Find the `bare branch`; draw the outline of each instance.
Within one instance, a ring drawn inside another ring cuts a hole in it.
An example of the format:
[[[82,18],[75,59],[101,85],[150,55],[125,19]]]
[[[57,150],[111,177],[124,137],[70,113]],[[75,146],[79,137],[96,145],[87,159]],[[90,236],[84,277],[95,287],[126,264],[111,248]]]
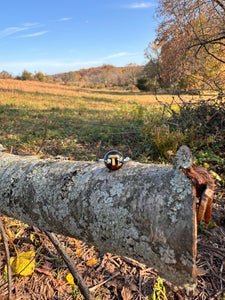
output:
[[[11,300],[12,298],[12,274],[10,262],[10,256],[8,244],[8,239],[7,235],[5,231],[4,225],[0,216],[0,232],[1,232],[4,245],[5,249],[7,264],[7,269],[8,287],[8,300]]]
[[[204,48],[207,53],[211,56],[217,60],[222,63],[225,63],[225,60],[222,59],[215,55],[211,52],[210,52],[206,46],[207,45],[203,45]]]
[[[214,0],[224,11],[225,13],[225,5],[219,0]]]

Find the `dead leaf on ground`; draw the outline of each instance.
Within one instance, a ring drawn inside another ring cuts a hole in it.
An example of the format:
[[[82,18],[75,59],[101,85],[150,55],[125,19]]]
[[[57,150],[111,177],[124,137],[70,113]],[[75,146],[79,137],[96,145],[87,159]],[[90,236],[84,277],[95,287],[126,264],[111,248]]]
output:
[[[77,257],[81,256],[82,253],[82,249],[78,248],[77,250],[76,248],[76,256],[79,256]]]
[[[41,268],[36,268],[35,270],[39,272],[40,273],[42,273],[46,275],[52,275],[52,263],[48,262],[49,261],[45,261],[45,262]]]
[[[124,300],[130,300],[132,298],[132,294],[128,286],[126,285],[124,285],[122,291],[121,290],[121,295],[123,299]]]
[[[89,260],[86,262],[86,265],[89,267],[91,267],[97,264],[98,263],[98,259],[94,258]]]
[[[0,295],[0,300],[8,300],[8,294],[6,295]],[[12,296],[11,299],[12,300],[16,300],[16,296]]]

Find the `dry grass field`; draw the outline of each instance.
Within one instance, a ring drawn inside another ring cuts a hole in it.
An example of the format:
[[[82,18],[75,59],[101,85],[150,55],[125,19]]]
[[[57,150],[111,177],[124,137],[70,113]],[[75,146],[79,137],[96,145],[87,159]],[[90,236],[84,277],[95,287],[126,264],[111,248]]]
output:
[[[135,155],[140,149],[134,149],[137,145],[132,135],[138,136],[138,126],[151,115],[160,110],[159,105],[154,95],[144,93],[116,90],[101,90],[87,89],[57,84],[43,83],[35,81],[4,80],[0,79],[0,142],[9,148],[13,147],[13,151],[32,153],[40,152],[44,155],[63,155],[72,157],[75,159],[95,159],[103,151],[116,146],[130,156]],[[158,95],[159,100],[163,102],[172,102],[172,96],[166,95]]]
[[[143,123],[149,123],[153,119],[158,117],[162,111],[162,106],[158,103],[174,103],[174,107],[181,102],[180,97],[164,94],[159,94],[156,99],[155,95],[147,93],[118,90],[95,89],[83,88],[55,83],[43,83],[35,81],[22,81],[10,79],[0,79],[0,142],[10,149],[17,152],[31,154],[38,153],[45,157],[51,155],[62,155],[78,160],[94,160],[111,148],[117,148],[127,156],[137,159],[146,161],[142,154],[145,150],[144,141],[145,137],[141,138]],[[198,96],[185,95],[185,101],[192,100],[199,100]]]
[[[24,98],[27,98],[29,93],[31,98],[39,95],[45,96],[60,97],[62,98],[62,103],[59,98],[56,105],[61,106],[70,104],[63,101],[67,97],[78,98],[82,99],[86,101],[90,101],[91,106],[93,105],[92,100],[94,103],[94,107],[96,107],[96,101],[99,100],[100,102],[97,107],[100,108],[102,101],[108,103],[116,104],[118,101],[121,105],[128,103],[138,103],[144,105],[157,104],[157,102],[154,95],[150,93],[134,92],[117,90],[97,89],[83,88],[70,86],[59,84],[48,83],[44,83],[36,81],[24,81],[8,79],[0,79],[0,90],[7,96],[3,97],[1,92],[1,101],[6,100],[8,95],[9,99],[10,98],[18,94],[27,96]],[[165,102],[172,101],[172,95],[158,95],[159,101]],[[187,99],[194,99],[190,94]],[[178,96],[174,100],[179,101]],[[44,99],[48,101],[47,102],[53,99]],[[22,99],[22,96],[17,99],[19,100]]]

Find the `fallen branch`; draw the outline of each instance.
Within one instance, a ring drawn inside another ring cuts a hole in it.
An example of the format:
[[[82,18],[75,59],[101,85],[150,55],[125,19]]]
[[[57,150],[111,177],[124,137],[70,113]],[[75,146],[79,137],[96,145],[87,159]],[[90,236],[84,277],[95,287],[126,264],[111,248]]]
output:
[[[8,288],[8,299],[11,300],[12,298],[12,274],[10,262],[10,255],[8,243],[8,239],[7,235],[5,231],[4,225],[0,216],[0,230],[2,237],[4,245],[6,256],[7,266],[7,270]]]
[[[53,244],[65,262],[74,278],[74,282],[76,283],[85,299],[86,300],[94,300],[94,299],[89,290],[85,282],[82,277],[81,277],[77,268],[75,264],[62,246],[59,241],[55,234],[46,231],[45,233]]]

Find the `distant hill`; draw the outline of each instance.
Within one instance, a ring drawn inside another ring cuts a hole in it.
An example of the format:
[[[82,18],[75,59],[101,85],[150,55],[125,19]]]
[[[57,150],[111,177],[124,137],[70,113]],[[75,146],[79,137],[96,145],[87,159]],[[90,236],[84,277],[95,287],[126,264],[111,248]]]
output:
[[[93,86],[122,86],[135,85],[138,79],[143,72],[144,66],[140,66],[135,64],[130,64],[124,67],[116,67],[112,65],[103,65],[98,67],[94,67],[86,69],[81,69],[78,71],[72,71],[65,73],[60,73],[51,76],[56,80],[62,80],[66,84],[69,82],[79,82],[84,85],[92,87]]]

